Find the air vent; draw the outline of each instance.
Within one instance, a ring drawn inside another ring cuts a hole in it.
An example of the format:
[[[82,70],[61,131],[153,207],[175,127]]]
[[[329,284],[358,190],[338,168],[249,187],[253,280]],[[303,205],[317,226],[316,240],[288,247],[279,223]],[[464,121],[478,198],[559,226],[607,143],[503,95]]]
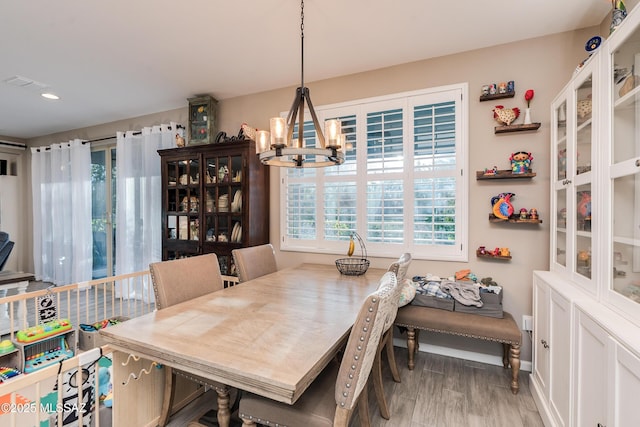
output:
[[[3,81],[6,83],[13,86],[20,87],[38,92],[42,92],[44,89],[50,87],[43,83],[38,82],[28,78],[20,76],[14,76]]]
[[[23,87],[34,83],[34,81],[30,79],[24,77],[18,76],[14,76],[4,80],[4,82],[10,85],[21,87]]]

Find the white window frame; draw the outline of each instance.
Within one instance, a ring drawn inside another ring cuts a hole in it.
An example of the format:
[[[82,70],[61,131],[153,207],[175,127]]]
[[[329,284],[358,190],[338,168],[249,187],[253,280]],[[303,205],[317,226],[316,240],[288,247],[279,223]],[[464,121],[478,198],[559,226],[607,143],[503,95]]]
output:
[[[413,186],[416,178],[422,176],[437,177],[441,172],[420,172],[413,169],[413,146],[414,142],[412,114],[405,114],[416,105],[425,105],[424,99],[429,98],[429,104],[447,101],[455,101],[456,127],[456,214],[456,236],[455,243],[451,245],[415,245],[412,240],[401,244],[387,243],[371,243],[366,241],[365,223],[366,219],[366,196],[358,197],[356,206],[357,214],[357,232],[364,239],[368,256],[396,258],[401,252],[411,252],[414,259],[464,262],[468,261],[469,186],[468,179],[469,121],[468,82],[432,88],[321,106],[315,109],[321,123],[327,118],[344,116],[356,114],[360,117],[366,117],[366,112],[371,111],[371,104],[375,104],[375,112],[393,108],[403,108],[403,149],[405,166],[403,172],[396,175],[403,178],[405,185],[404,198],[405,236],[411,235],[413,228]],[[344,255],[348,245],[343,241],[323,240],[323,193],[319,190],[316,195],[316,238],[312,240],[291,239],[287,235],[287,204],[288,168],[280,168],[280,250],[285,251],[306,252]],[[359,171],[366,171],[366,120],[358,120],[356,125],[357,143],[357,173],[355,178],[358,188],[366,188],[367,174]],[[323,172],[324,168],[318,168],[314,179],[318,189],[324,188],[325,184],[347,179],[338,176],[325,176]],[[361,254],[356,244],[356,256]],[[385,175],[385,179],[389,179],[390,175]],[[281,114],[286,117],[287,112]],[[411,190],[407,191],[407,184]]]

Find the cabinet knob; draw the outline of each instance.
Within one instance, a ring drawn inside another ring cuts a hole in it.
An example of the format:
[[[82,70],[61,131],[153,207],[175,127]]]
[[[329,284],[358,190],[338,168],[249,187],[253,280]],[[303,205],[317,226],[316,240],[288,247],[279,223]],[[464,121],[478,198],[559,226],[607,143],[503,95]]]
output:
[[[638,159],[635,161],[635,165],[638,167],[640,167],[640,159]]]
[[[545,349],[548,349],[549,347],[548,342],[547,344],[546,340],[541,340],[541,343]]]

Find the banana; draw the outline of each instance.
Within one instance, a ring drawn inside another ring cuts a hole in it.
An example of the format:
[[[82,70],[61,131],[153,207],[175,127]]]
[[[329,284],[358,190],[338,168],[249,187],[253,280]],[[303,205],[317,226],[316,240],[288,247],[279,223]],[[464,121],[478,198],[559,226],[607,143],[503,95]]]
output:
[[[353,239],[353,236],[350,236],[349,247],[347,254],[350,258],[353,254],[355,249],[355,243]]]

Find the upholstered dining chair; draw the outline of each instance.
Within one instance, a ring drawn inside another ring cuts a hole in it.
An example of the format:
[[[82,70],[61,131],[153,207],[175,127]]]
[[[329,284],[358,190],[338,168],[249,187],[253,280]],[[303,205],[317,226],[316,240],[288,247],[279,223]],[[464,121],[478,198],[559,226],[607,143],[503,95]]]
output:
[[[397,283],[394,273],[388,272],[381,279],[379,288],[367,297],[361,307],[351,331],[341,362],[332,361],[293,405],[286,404],[248,393],[243,395],[240,400],[239,413],[245,427],[254,426],[258,424],[315,427],[347,427],[357,405],[361,426],[368,426],[370,422],[368,410],[367,385],[373,362],[385,325],[398,309],[394,299]]]
[[[386,419],[390,419],[390,413],[384,391],[382,377],[382,353],[386,348],[386,353],[389,366],[394,382],[400,383],[401,379],[395,358],[393,343],[393,325],[397,311],[397,306],[390,324],[385,325],[384,334],[379,345],[374,362],[372,374],[375,394],[381,416]],[[388,271],[395,273],[398,284],[395,297],[397,302],[399,302],[404,280],[410,264],[412,260],[411,253],[403,253],[399,259],[390,265]]]
[[[223,282],[216,254],[211,253],[192,257],[153,263],[149,265],[157,309],[161,310],[167,307],[210,293],[223,289]],[[217,415],[219,424],[228,426],[230,418],[229,402],[230,398],[230,388],[223,384],[188,373],[180,372],[165,365],[165,386],[159,426],[165,426],[171,414],[175,392],[176,374],[180,374],[198,383],[215,390],[217,394],[218,411]]]
[[[277,271],[277,267],[274,249],[270,243],[262,245],[238,249],[234,249],[232,253],[234,261],[238,274],[238,278],[240,283],[268,274],[272,273]]]

